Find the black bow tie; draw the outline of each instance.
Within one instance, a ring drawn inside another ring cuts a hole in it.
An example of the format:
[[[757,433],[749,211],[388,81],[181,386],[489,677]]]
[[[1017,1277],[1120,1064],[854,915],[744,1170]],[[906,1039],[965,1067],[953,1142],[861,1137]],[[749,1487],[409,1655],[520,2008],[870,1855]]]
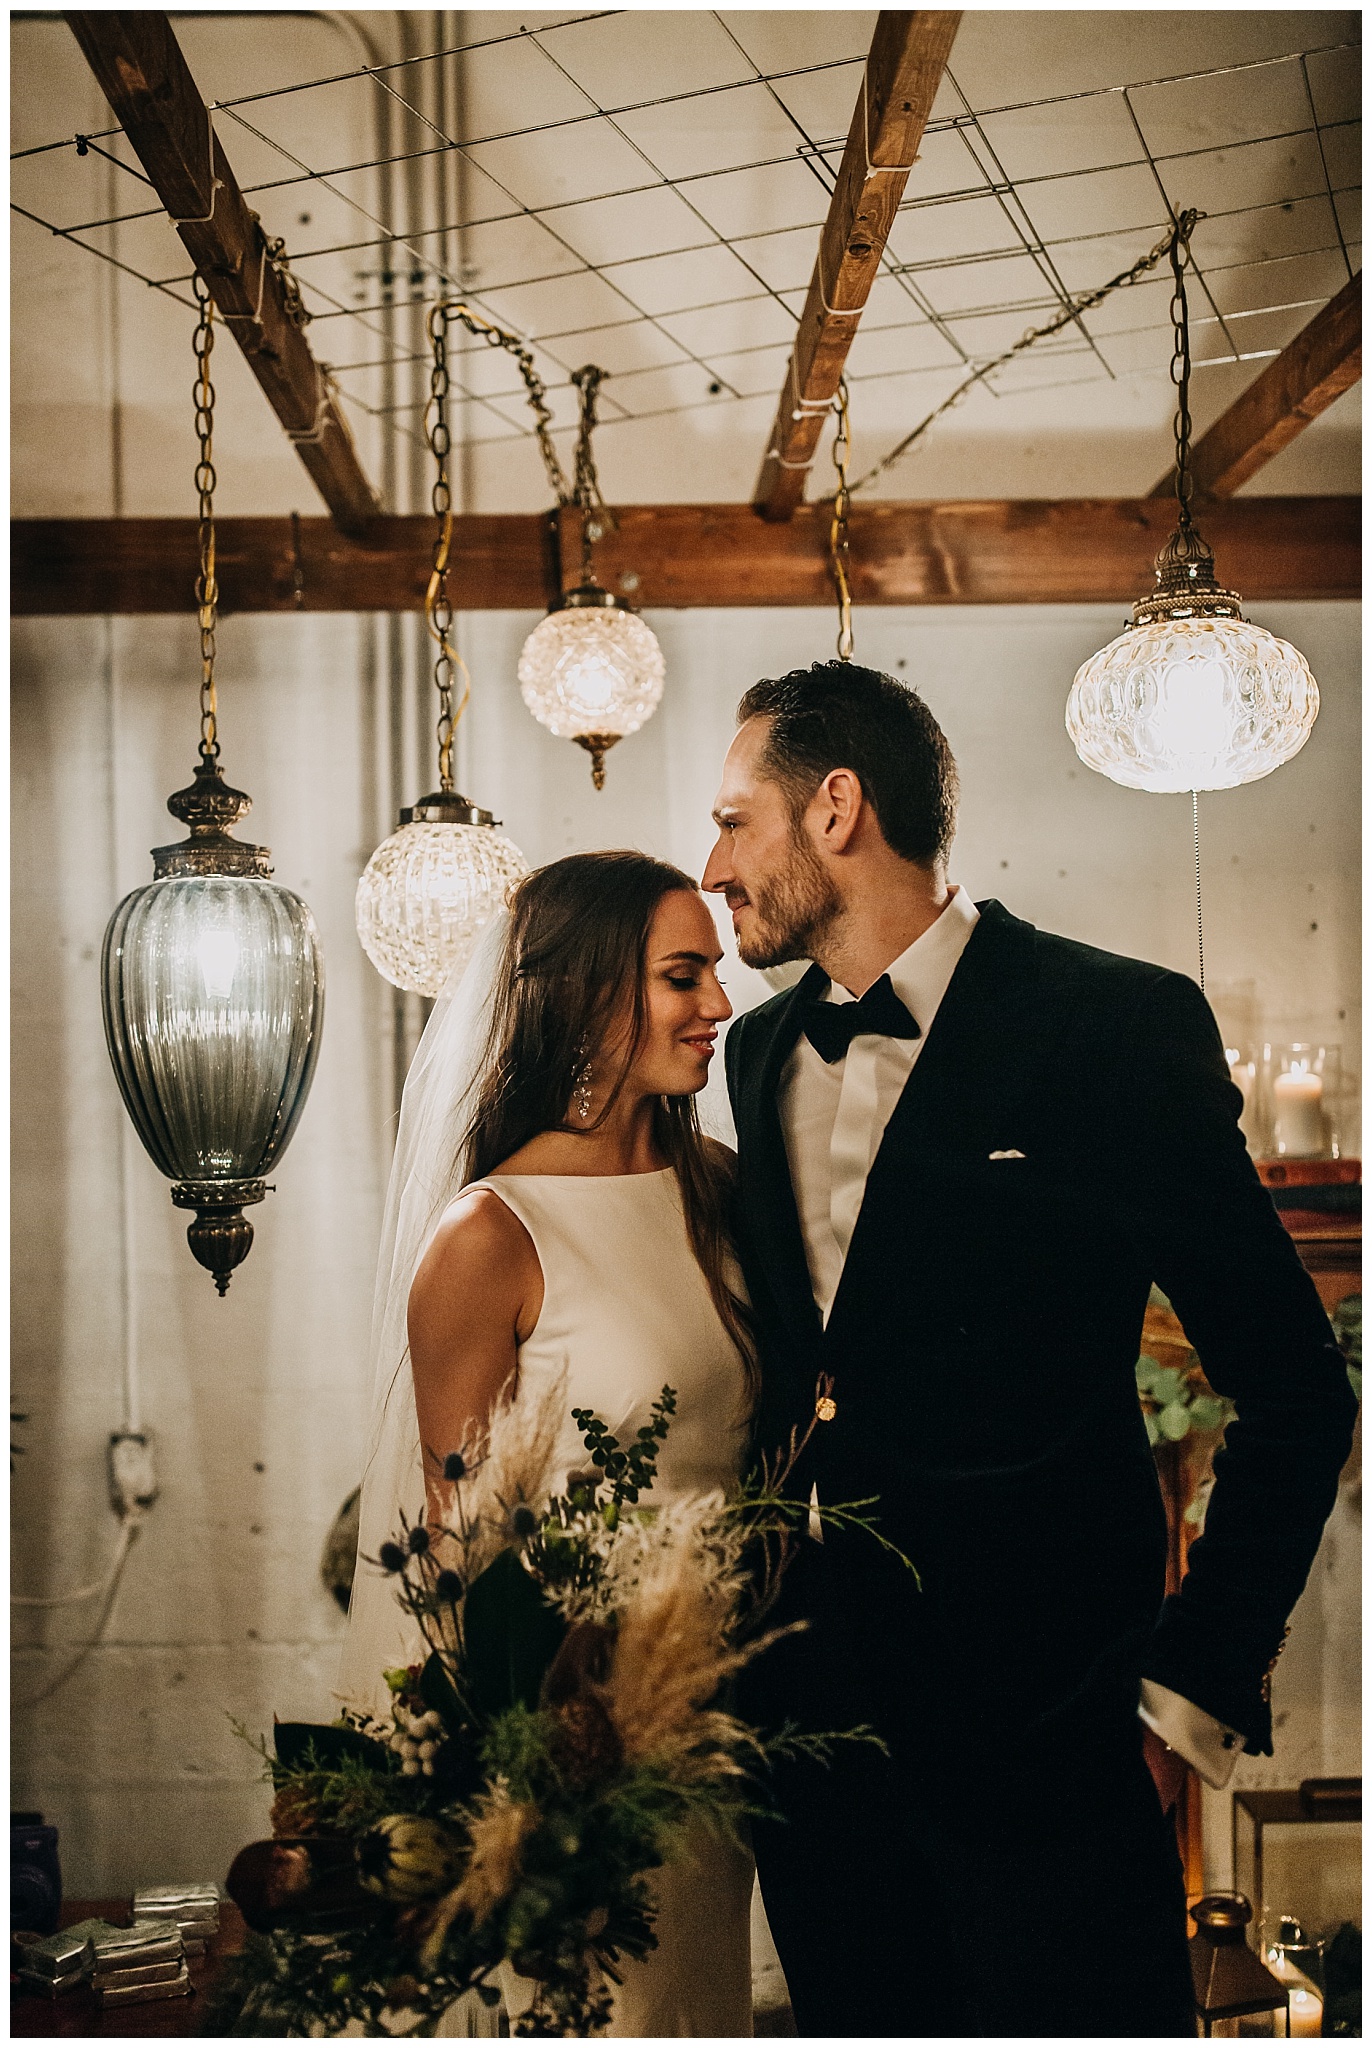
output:
[[[802,1009],[802,1025],[806,1037],[825,1062],[831,1064],[844,1057],[853,1038],[864,1034],[917,1040],[921,1035],[921,1028],[894,990],[889,975],[882,975],[857,1002],[833,1003],[823,1000],[809,1001]]]

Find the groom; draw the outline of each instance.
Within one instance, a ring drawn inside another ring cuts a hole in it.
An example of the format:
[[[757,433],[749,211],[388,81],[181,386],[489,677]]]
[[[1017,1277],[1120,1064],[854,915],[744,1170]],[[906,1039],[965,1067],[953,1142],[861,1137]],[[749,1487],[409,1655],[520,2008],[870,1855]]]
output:
[[[1218,1786],[1239,1752],[1272,1754],[1268,1680],[1348,1456],[1355,1405],[1327,1319],[1246,1153],[1219,1037],[1203,995],[1181,975],[1051,936],[947,881],[958,781],[946,739],[918,695],[870,669],[831,661],[755,686],[744,697],[715,808],[719,834],[702,886],[726,896],[745,963],[814,962],[797,986],[738,1019],[725,1046],[739,1145],[742,1248],[762,1349],[761,1449],[815,1425],[789,1489],[827,1506],[879,1496],[879,1529],[919,1573],[865,1534],[817,1524],[783,1584],[782,1607],[810,1623],[756,1666],[754,1717],[821,1729],[871,1725],[888,1750],[844,1745],[830,1769],[797,1761],[775,1783],[784,1820],[757,1829],[758,1872],[801,2035],[1169,2036],[1195,2033],[1181,1869],[1163,1803],[1186,1758]],[[1133,1375],[1152,1282],[1171,1298],[1215,1388],[1236,1403],[1207,1516],[1179,1594],[1163,1600],[1166,1523]]]

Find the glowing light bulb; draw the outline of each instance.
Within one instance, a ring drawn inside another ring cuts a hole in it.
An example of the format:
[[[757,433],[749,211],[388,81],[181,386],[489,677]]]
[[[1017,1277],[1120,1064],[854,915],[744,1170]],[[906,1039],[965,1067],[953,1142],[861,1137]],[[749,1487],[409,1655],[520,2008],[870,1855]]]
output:
[[[196,955],[207,996],[217,1000],[226,1000],[230,997],[240,958],[240,945],[232,931],[223,926],[209,926],[199,935],[196,942]]]

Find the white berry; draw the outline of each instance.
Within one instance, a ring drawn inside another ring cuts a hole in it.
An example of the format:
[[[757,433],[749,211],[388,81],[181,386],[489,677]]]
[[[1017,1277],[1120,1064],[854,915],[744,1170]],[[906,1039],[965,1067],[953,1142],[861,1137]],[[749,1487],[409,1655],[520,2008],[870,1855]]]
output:
[[[407,1776],[420,1775],[422,1766],[415,1756],[407,1756],[402,1763],[402,1774]]]
[[[417,1753],[426,1770],[430,1768],[438,1750],[438,1745],[429,1739],[419,1744]]]

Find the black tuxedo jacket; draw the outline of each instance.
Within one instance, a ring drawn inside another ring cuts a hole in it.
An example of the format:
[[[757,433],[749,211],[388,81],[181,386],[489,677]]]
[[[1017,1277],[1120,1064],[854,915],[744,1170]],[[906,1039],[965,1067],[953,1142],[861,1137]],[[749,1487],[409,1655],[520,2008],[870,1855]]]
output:
[[[827,1330],[814,1305],[777,1108],[778,1079],[800,1032],[800,1006],[826,986],[821,971],[736,1022],[725,1047],[739,1146],[739,1247],[759,1326],[764,1380],[756,1443],[769,1452],[813,1418],[817,1376],[831,1375],[837,1415],[816,1427],[788,1490],[832,1503],[880,1495],[879,1526],[917,1565],[920,1589],[860,1535],[804,1544],[791,1597],[817,1616],[804,1650],[816,1672],[843,1663],[846,1708],[890,1732],[897,1718],[955,1741],[1086,1725],[1095,1700],[1136,1698],[1139,1676],[1151,1676],[1241,1732],[1251,1753],[1272,1753],[1265,1679],[1313,1560],[1349,1447],[1356,1406],[1328,1320],[1245,1150],[1220,1038],[1203,995],[1186,977],[1043,933],[989,901],[974,929],[875,1158]],[[1165,1520],[1134,1380],[1144,1310],[1154,1281],[1171,1300],[1214,1388],[1235,1402],[1204,1527],[1179,1594],[1164,1601]]]

